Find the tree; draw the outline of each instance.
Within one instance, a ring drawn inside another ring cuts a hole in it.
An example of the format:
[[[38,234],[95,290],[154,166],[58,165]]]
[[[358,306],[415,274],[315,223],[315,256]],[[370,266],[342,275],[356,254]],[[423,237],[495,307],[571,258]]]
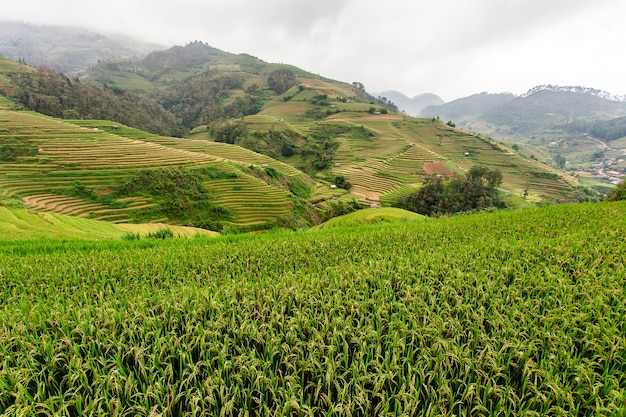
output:
[[[268,77],[268,83],[271,89],[272,89],[278,94],[282,94],[288,90],[296,84],[296,78],[294,72],[286,68],[282,68],[271,72]]]
[[[342,175],[337,175],[339,176],[335,176],[334,181],[336,186],[343,189],[348,190],[352,189],[352,184]]]
[[[497,188],[502,183],[502,173],[498,170],[491,170],[484,166],[473,166],[464,177],[456,176],[446,183],[439,175],[432,175],[426,178],[424,185],[420,190],[402,198],[398,201],[397,206],[421,214],[432,216],[477,210],[482,210],[492,207],[503,207]]]
[[[554,161],[559,168],[561,169],[565,168],[566,162],[566,160],[562,155],[558,154],[554,156]]]
[[[234,144],[237,139],[247,135],[247,123],[244,121],[238,121],[236,122],[215,122],[207,126],[209,131],[209,132],[216,142],[228,143],[229,144]]]
[[[365,89],[364,85],[360,82],[355,81],[355,82],[352,83],[352,86],[358,90],[363,91],[365,91]]]

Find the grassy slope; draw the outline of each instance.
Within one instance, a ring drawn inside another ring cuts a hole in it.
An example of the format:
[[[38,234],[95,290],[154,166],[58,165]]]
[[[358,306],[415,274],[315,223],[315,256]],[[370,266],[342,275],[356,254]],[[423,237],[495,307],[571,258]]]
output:
[[[432,173],[426,165],[434,161],[442,161],[447,168],[439,173],[446,174],[453,172],[461,173],[475,165],[482,164],[492,169],[500,169],[503,173],[503,190],[516,196],[521,196],[528,187],[529,201],[570,201],[574,198],[574,187],[579,184],[576,179],[530,159],[478,135],[450,127],[442,123],[424,119],[418,119],[398,114],[372,115],[366,112],[370,105],[329,101],[343,112],[331,116],[320,122],[312,122],[301,117],[303,104],[296,97],[290,101],[268,108],[258,115],[248,117],[251,129],[261,130],[278,129],[290,129],[305,135],[321,123],[330,123],[364,127],[374,133],[374,138],[362,139],[337,138],[342,143],[336,154],[335,162],[341,165],[331,169],[327,176],[344,175],[353,185],[352,192],[364,201],[385,202],[393,199],[395,195],[419,186],[426,174]],[[534,176],[533,172],[556,174],[557,178],[542,178]],[[360,111],[349,111],[350,106],[361,106]]]
[[[353,227],[361,225],[385,223],[400,223],[418,221],[425,221],[425,217],[416,213],[397,208],[372,208],[360,210],[352,213],[332,218],[316,228],[322,229],[344,227]]]
[[[402,224],[291,233],[155,242],[34,243],[30,246],[0,247],[0,323],[0,357],[4,358],[0,381],[0,407],[9,415],[29,414],[33,410],[52,410],[59,414],[218,414],[225,409],[241,410],[265,404],[267,416],[289,414],[290,409],[310,410],[311,414],[396,415],[622,415],[626,390],[624,230],[625,202],[550,207],[516,212],[502,212]]]
[[[160,224],[114,224],[107,222],[62,215],[54,213],[33,212],[25,209],[4,207],[0,206],[0,241],[30,239],[54,238],[71,239],[119,239],[126,233],[136,233],[144,235],[162,228],[169,228],[176,236],[194,236],[198,234],[214,236],[215,232],[189,227]]]

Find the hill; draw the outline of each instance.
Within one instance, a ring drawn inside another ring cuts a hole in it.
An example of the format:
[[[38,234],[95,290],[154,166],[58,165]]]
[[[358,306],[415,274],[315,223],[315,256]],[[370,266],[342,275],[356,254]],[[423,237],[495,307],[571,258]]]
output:
[[[35,67],[47,66],[59,72],[72,76],[80,74],[92,65],[103,59],[125,58],[133,58],[144,56],[152,51],[163,49],[161,45],[140,42],[131,38],[119,36],[109,36],[97,33],[84,29],[61,26],[37,25],[20,22],[2,20],[0,24],[0,54]]]
[[[463,124],[478,118],[486,112],[503,105],[515,99],[515,96],[511,94],[492,94],[485,92],[473,95],[468,97],[457,99],[447,103],[425,107],[420,114],[423,117],[439,117],[445,120],[451,120],[457,123]]]
[[[445,120],[452,120],[460,126],[509,142],[515,142],[522,146],[522,151],[557,167],[595,176],[607,182],[617,182],[623,178],[626,171],[623,146],[619,140],[626,136],[626,103],[620,98],[598,90],[580,87],[538,86],[522,96],[487,94],[475,95],[439,106],[424,109],[421,115],[433,117],[438,116]]]
[[[69,78],[46,67],[32,68],[7,59],[0,55],[0,95],[5,96],[21,106],[34,111],[58,118],[106,119],[112,120],[163,135],[182,135],[186,130],[175,117],[149,96],[107,88],[91,83],[84,83],[76,78]]]
[[[445,103],[439,96],[431,93],[425,93],[417,95],[411,98],[400,92],[392,90],[387,90],[375,95],[384,97],[396,104],[400,110],[411,116],[419,117],[422,110],[426,107],[442,105]]]
[[[333,211],[334,200],[388,205],[419,187],[428,174],[458,175],[479,164],[503,171],[502,192],[509,204],[578,201],[590,198],[579,186],[577,180],[477,134],[456,129],[437,120],[414,118],[393,112],[365,92],[362,85],[336,82],[287,65],[266,63],[249,55],[232,55],[198,42],[150,55],[140,62],[103,62],[89,77],[106,74],[114,83],[107,88],[119,94],[147,95],[139,88],[126,92],[131,85],[141,85],[157,95],[149,99],[163,100],[162,108],[179,114],[190,127],[210,116],[210,123],[197,125],[185,139],[147,133],[115,121],[49,118],[32,112],[14,111],[17,106],[6,99],[5,109],[0,111],[0,146],[4,147],[0,169],[0,188],[3,195],[22,197],[32,209],[91,217],[117,222],[161,221],[215,229],[234,227],[246,229],[279,226],[297,228],[317,223],[326,216],[323,206]],[[12,81],[37,70],[5,61],[5,91],[20,90]],[[180,182],[191,185],[172,198],[161,190]],[[95,88],[87,79],[76,83]],[[148,180],[146,170],[159,173]]]
[[[221,144],[206,143],[206,147],[192,151],[172,147],[181,139],[160,137],[106,121],[75,121],[71,123],[27,112],[0,110],[0,195],[22,198],[30,209],[104,220],[116,223],[133,222],[163,222],[219,229],[228,224],[243,227],[265,225],[293,212],[288,185],[297,184],[303,191],[312,185],[312,180],[292,167],[232,145],[230,159],[221,152]],[[273,185],[262,179],[262,164],[271,163],[277,182]],[[141,189],[134,188],[134,184],[143,184]],[[182,147],[194,142],[184,141]],[[173,188],[173,183],[179,182],[178,188]],[[148,171],[153,174],[146,178]]]
[[[0,380],[0,412],[7,415],[29,415],[33,409],[61,415],[235,415],[242,410],[261,415],[491,415],[621,415],[626,394],[626,322],[623,220],[626,215],[626,202],[547,207],[390,225],[365,226],[300,233],[276,233],[196,239],[87,242],[83,240],[10,242],[0,245],[0,357],[4,358]]]

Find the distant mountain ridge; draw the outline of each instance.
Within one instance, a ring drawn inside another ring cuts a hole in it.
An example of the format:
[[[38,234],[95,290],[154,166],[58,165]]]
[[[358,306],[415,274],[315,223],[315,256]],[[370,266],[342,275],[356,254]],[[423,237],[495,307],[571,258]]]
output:
[[[547,85],[540,85],[532,88],[527,92],[521,95],[521,97],[527,97],[541,91],[560,92],[570,92],[595,96],[609,101],[626,102],[626,95],[618,95],[602,90],[581,86],[562,86],[546,84]]]
[[[384,97],[396,104],[401,111],[413,116],[419,116],[421,111],[428,106],[441,105],[446,102],[438,96],[432,93],[422,93],[411,98],[400,92],[393,90],[386,90],[379,94],[375,94],[373,95]]]

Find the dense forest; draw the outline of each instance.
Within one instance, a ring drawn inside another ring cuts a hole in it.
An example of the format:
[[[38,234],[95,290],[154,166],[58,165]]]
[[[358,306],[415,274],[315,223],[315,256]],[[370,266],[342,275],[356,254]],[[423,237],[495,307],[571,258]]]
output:
[[[89,119],[112,120],[160,135],[177,136],[183,136],[187,130],[172,113],[167,110],[156,100],[145,95],[104,87],[90,83],[85,83],[76,78],[70,78],[47,67],[39,67],[35,72],[19,72],[11,74],[11,80],[15,88],[10,91],[0,91],[4,95],[31,110],[54,117],[68,119]]]

